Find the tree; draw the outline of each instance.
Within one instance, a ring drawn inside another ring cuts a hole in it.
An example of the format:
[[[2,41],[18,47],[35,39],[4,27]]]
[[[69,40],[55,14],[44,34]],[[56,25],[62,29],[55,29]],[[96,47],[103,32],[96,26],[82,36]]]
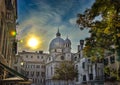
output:
[[[59,67],[56,67],[55,70],[55,76],[54,74],[53,79],[57,80],[55,79],[60,80],[66,80],[68,84],[68,80],[74,80],[74,78],[78,76],[77,68],[76,70],[74,67],[74,66],[73,62],[69,62],[63,61],[64,62],[60,63]]]
[[[110,53],[115,53],[117,57],[117,59],[119,63],[118,67],[116,72],[117,72],[117,78],[119,81],[120,77],[119,75],[118,77],[120,66],[120,0],[96,0],[90,9],[86,9],[84,13],[82,14],[78,14],[78,20],[76,21],[80,28],[82,30],[86,28],[90,30],[89,31],[91,34],[92,35],[88,38],[86,38],[86,45],[84,49],[84,54],[89,57],[96,57],[103,58],[105,50],[112,52]],[[115,73],[115,72],[112,72],[111,75],[116,74]],[[114,77],[116,75],[112,76]]]
[[[120,51],[120,0],[96,0],[94,4],[92,5],[91,9],[86,9],[84,13],[82,14],[78,14],[78,18],[77,23],[82,31],[84,29],[86,28],[91,30],[88,31],[91,33],[91,37],[86,39],[86,47],[83,49],[86,51],[84,51],[86,55],[91,57],[92,56],[98,56],[102,57],[104,54],[104,50],[110,50],[112,52],[117,51],[117,52],[119,55],[120,57],[120,53],[118,51]],[[114,45],[114,48],[112,48],[112,45]],[[120,58],[117,59],[120,60]],[[99,18],[101,19],[98,19]]]

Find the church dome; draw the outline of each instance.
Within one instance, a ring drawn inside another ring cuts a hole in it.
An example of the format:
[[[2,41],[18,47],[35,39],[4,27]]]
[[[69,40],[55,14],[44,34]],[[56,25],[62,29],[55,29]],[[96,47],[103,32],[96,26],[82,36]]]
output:
[[[58,37],[54,39],[53,39],[50,44],[50,49],[63,48],[64,46],[64,40],[62,38]]]
[[[55,38],[50,42],[49,49],[50,50],[59,48],[62,49],[64,48],[65,41],[60,37],[62,35],[59,33],[59,29],[58,32],[56,34],[56,38]]]
[[[65,40],[65,44],[71,44],[71,43],[70,39],[66,38]]]

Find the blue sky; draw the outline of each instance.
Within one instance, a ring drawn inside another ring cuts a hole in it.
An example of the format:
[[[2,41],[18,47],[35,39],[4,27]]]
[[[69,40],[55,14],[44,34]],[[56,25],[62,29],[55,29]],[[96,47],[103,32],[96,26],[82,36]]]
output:
[[[60,34],[61,32],[61,37],[64,39],[68,36],[72,43],[72,52],[76,52],[77,50],[77,45],[79,44],[79,40],[82,39],[84,39],[90,35],[88,32],[88,30],[80,31],[76,23],[77,15],[78,13],[82,13],[87,8],[91,8],[89,7],[93,4],[94,0],[18,0],[18,19],[19,25],[17,29],[18,33],[18,34],[17,38],[23,40],[23,43],[19,43],[19,51],[24,50],[33,51],[33,50],[26,46],[26,40],[31,36],[29,35],[34,35],[38,37],[39,37],[42,42],[38,49],[35,50],[42,50],[46,52],[48,52],[49,46],[50,41],[54,38],[56,37],[56,33],[59,26]]]

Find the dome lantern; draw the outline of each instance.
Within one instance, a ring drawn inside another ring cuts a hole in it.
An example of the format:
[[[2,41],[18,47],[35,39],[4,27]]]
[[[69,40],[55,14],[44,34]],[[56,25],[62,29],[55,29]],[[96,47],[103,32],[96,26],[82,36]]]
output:
[[[59,27],[58,29],[58,32],[56,33],[56,37],[60,37],[61,35],[59,31]]]
[[[61,35],[59,31],[59,27],[58,30],[58,32],[56,34],[56,38],[55,38],[50,42],[49,49],[50,52],[54,50],[54,51],[58,49],[61,50],[59,49],[63,50],[64,49],[64,45],[65,43],[64,39],[63,39],[60,37]]]

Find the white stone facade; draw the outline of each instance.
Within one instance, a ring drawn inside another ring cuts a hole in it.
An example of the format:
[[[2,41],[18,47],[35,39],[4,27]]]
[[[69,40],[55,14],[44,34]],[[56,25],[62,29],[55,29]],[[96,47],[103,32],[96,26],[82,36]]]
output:
[[[25,51],[17,53],[19,54],[19,55],[17,59],[17,63],[14,65],[18,68],[15,69],[19,69],[17,71],[23,74],[25,75],[23,76],[26,76],[30,79],[32,80],[32,85],[45,85],[45,61],[48,56],[48,54],[41,52],[43,51],[35,52],[28,52]]]

